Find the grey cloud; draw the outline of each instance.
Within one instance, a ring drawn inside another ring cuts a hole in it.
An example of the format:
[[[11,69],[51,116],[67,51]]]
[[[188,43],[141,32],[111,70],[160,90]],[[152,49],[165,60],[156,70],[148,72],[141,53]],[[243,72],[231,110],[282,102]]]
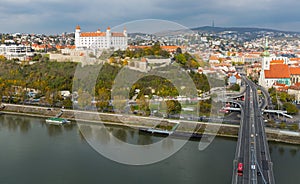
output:
[[[218,26],[255,26],[268,25],[274,28],[280,28],[284,27],[294,31],[300,28],[297,23],[299,19],[298,13],[298,7],[300,7],[300,1],[294,0],[286,0],[284,1],[278,0],[202,0],[132,0],[123,1],[117,0],[92,0],[88,1],[76,0],[66,0],[62,1],[56,0],[50,0],[46,1],[40,0],[11,0],[13,1],[3,0],[0,9],[0,18],[1,28],[0,32],[36,32],[57,33],[65,31],[73,31],[76,24],[81,24],[87,29],[94,29],[100,26],[103,28],[109,25],[114,26],[128,21],[147,18],[163,19],[177,22],[187,26],[200,26],[209,24],[214,19]]]

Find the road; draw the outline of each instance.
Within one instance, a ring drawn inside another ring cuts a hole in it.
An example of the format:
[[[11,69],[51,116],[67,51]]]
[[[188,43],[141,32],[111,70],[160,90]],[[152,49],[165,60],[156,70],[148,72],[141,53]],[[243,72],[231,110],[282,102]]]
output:
[[[266,137],[264,123],[262,116],[262,111],[261,107],[265,106],[266,102],[259,103],[257,92],[257,86],[252,82],[245,78],[243,78],[247,85],[245,93],[245,101],[241,108],[242,109],[241,122],[236,152],[235,156],[233,173],[232,180],[232,184],[263,184],[267,183],[270,184],[274,184],[273,166],[271,160],[268,144]],[[243,173],[238,176],[238,167],[239,162],[243,164]]]

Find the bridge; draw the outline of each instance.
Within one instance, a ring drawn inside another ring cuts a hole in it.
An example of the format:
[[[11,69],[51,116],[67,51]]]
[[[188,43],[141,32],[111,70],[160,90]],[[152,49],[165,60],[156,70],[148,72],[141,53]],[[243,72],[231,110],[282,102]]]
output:
[[[291,118],[292,120],[293,116],[286,114],[288,112],[286,111],[278,110],[274,110],[265,109],[261,110],[262,112],[263,113],[273,113],[284,116],[288,118]],[[229,111],[239,111],[240,113],[241,109],[242,108],[229,107],[225,107],[223,108],[222,109],[222,110]]]
[[[240,109],[241,111],[241,124],[239,132],[239,136],[235,156],[233,163],[233,167],[232,184],[273,184],[275,183],[273,171],[273,167],[270,156],[269,149],[264,126],[264,122],[262,116],[262,108],[264,108],[268,102],[267,96],[265,99],[265,102],[259,103],[257,92],[257,86],[252,82],[244,77],[243,78],[247,85],[245,92],[245,100]]]

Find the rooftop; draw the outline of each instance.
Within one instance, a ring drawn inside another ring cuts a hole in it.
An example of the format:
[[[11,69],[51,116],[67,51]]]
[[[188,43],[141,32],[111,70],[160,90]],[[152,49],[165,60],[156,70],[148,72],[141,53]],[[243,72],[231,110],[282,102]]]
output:
[[[274,64],[270,65],[270,70],[265,70],[264,72],[265,74],[265,78],[271,78],[275,79],[280,78],[290,78],[290,73],[288,65],[282,64]]]

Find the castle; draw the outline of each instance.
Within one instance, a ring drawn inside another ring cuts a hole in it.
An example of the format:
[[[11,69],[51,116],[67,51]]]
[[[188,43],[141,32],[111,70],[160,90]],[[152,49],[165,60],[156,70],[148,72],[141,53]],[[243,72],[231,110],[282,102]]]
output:
[[[79,25],[77,25],[75,31],[75,43],[76,49],[105,49],[124,50],[127,48],[128,42],[128,37],[127,32],[125,27],[123,32],[111,32],[111,31],[110,27],[107,28],[105,32],[101,32],[99,28],[96,32],[81,32],[81,29]]]

